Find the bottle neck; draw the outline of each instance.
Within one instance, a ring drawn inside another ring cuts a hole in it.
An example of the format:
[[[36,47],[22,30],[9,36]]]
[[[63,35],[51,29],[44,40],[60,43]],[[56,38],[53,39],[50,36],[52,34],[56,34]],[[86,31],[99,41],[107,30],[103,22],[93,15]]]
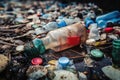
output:
[[[40,40],[42,40],[44,45],[46,49],[50,49],[50,47],[48,46],[51,42],[51,38],[48,36],[45,37]]]

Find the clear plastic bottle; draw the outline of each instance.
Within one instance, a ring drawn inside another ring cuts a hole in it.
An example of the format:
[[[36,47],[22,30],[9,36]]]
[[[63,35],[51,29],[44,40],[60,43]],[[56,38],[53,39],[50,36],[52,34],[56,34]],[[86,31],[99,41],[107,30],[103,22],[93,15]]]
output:
[[[92,39],[99,40],[100,38],[99,29],[98,31],[97,24],[95,23],[90,25],[90,30],[89,37],[87,38]]]
[[[79,22],[74,20],[76,19],[63,19],[58,22],[50,22],[44,26],[42,27],[47,31],[55,30],[55,29],[64,27],[72,24],[76,22]]]
[[[46,37],[41,39],[45,47],[45,49],[51,49],[55,51],[61,51],[72,47],[81,43],[85,43],[85,42],[87,38],[87,33],[85,28],[83,24],[79,22],[79,23],[74,24],[69,26],[54,30],[49,32]]]
[[[46,31],[50,31],[58,28],[58,26],[57,22],[50,22],[44,26],[43,27]]]

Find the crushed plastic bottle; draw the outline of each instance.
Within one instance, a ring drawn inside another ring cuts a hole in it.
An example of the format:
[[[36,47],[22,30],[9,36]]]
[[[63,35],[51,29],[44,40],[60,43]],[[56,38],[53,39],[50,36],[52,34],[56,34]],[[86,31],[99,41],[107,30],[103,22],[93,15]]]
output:
[[[97,28],[97,24],[95,23],[90,25],[90,30],[89,37],[87,38],[92,39],[99,40],[100,38],[99,29]]]
[[[59,27],[57,23],[58,22],[50,22],[44,26],[43,27],[45,30],[50,31],[58,28]]]
[[[37,35],[48,32],[53,30],[67,26],[77,22],[79,22],[79,20],[75,19],[77,20],[73,19],[69,19],[63,18],[65,19],[62,19],[57,22],[50,22],[42,27],[43,28],[36,28],[39,26],[36,27],[36,26],[34,23],[33,27],[37,29],[35,29],[35,32]],[[34,22],[35,24],[35,20]],[[38,20],[37,19],[37,21],[38,21]]]
[[[41,39],[43,41],[43,45],[44,44],[46,49],[52,49],[56,51],[61,51],[68,48],[72,47],[79,44],[80,43],[84,43],[85,42],[87,37],[86,30],[83,25],[79,22],[79,23],[74,24],[66,27],[55,30],[49,32],[46,37]]]
[[[81,44],[86,42],[87,37],[86,30],[84,26],[85,25],[81,25],[83,24],[79,22],[79,23],[74,24],[69,26],[54,30],[49,32],[46,37],[39,39],[37,38],[33,40],[33,46],[34,47],[30,48],[30,45],[26,48],[30,55],[30,53],[31,49],[33,52],[33,50],[36,52],[31,53],[32,54],[41,54],[45,52],[46,50],[51,49],[57,52],[60,51],[70,48],[77,45],[81,43]]]

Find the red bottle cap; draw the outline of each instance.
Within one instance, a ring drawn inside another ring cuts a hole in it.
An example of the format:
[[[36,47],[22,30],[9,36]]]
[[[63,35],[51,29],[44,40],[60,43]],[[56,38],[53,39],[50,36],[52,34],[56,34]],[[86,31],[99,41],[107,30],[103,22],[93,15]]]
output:
[[[114,29],[112,27],[108,27],[103,30],[107,33],[108,33],[112,32]]]
[[[34,65],[38,65],[42,64],[43,60],[40,58],[33,58],[31,61],[32,64]]]
[[[67,40],[68,44],[71,45],[78,45],[80,42],[80,37],[76,36],[70,36],[72,37],[68,37]]]
[[[87,30],[87,33],[90,33],[90,30]]]

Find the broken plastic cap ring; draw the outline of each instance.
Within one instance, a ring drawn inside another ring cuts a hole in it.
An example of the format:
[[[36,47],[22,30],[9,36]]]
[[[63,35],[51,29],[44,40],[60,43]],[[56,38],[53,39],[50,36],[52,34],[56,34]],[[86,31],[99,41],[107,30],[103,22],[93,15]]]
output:
[[[32,64],[35,65],[39,65],[43,63],[43,60],[40,58],[33,58],[31,61]]]

